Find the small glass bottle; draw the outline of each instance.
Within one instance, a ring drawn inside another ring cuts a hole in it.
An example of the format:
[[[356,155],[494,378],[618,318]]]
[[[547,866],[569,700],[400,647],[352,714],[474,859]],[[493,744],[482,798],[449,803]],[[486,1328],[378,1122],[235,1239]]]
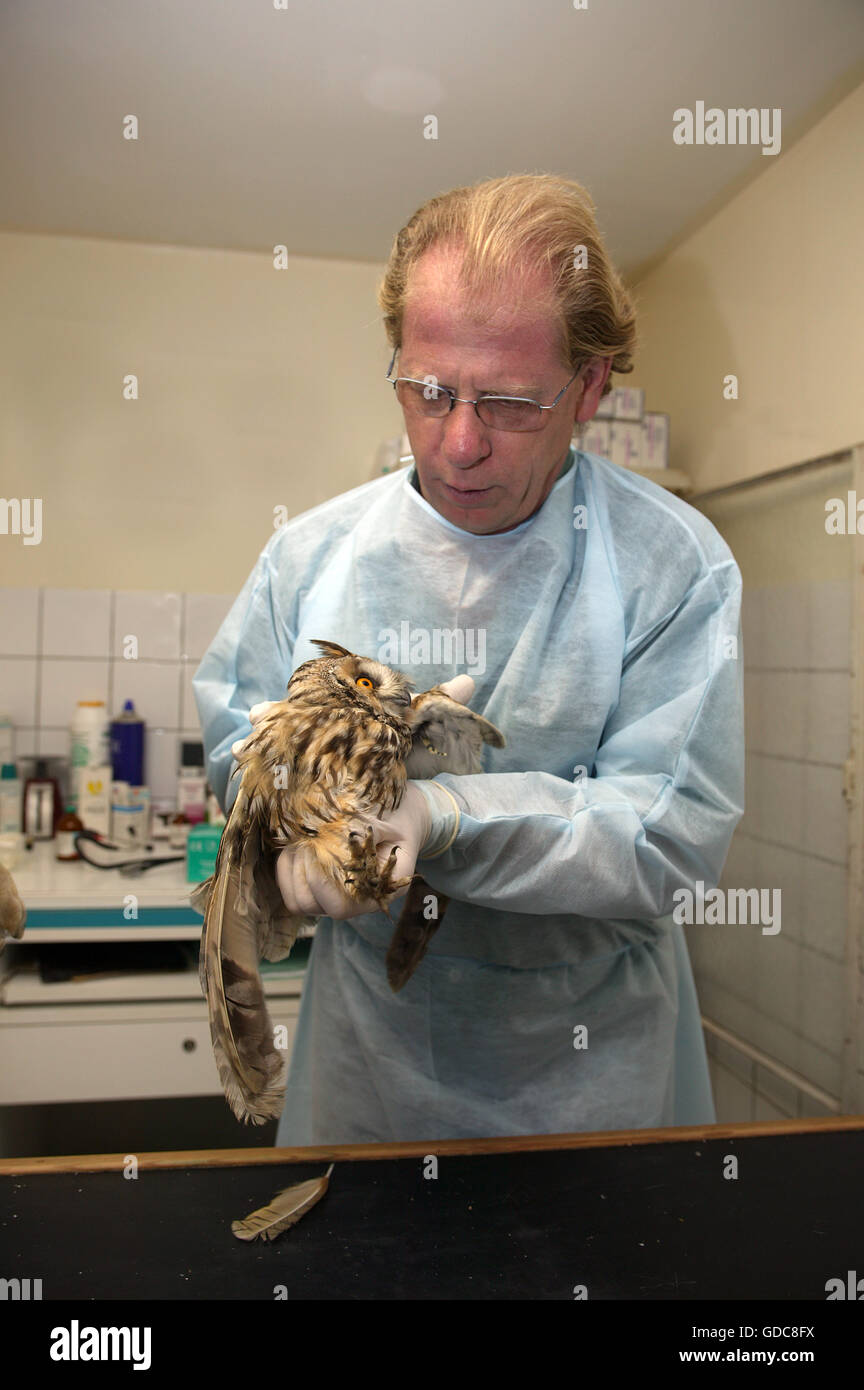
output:
[[[65,812],[58,821],[56,829],[56,847],[55,858],[62,862],[70,862],[79,860],[80,856],[75,845],[75,834],[85,829],[83,823],[74,811],[74,803],[68,803],[65,808]]]
[[[169,826],[169,846],[173,849],[185,849],[191,825],[186,816],[181,811],[173,816]]]

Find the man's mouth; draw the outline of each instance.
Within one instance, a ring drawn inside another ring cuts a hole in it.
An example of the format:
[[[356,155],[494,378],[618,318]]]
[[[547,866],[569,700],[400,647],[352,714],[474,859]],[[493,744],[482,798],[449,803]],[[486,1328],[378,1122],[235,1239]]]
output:
[[[480,489],[472,489],[458,488],[446,483],[442,483],[445,489],[452,498],[463,503],[481,499],[487,496],[492,490],[491,486]]]

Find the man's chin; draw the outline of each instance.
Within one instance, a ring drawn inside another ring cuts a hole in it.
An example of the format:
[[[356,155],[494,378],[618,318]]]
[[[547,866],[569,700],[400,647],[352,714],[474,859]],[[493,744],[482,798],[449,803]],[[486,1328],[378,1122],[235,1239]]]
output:
[[[430,505],[452,524],[473,534],[492,534],[511,528],[517,524],[502,513],[500,493],[501,489],[497,487],[488,489],[488,498],[466,499],[462,502],[437,478],[425,487],[418,470],[417,479],[421,494]]]
[[[473,534],[493,534],[510,529],[518,523],[508,519],[507,515],[501,515],[498,509],[480,508],[476,507],[469,509],[442,500],[433,504],[438,512],[455,526]]]

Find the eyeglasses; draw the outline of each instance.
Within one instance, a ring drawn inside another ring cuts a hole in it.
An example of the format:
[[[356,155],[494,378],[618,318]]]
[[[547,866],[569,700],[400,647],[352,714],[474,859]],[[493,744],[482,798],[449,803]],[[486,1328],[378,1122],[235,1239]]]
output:
[[[543,412],[553,410],[585,365],[584,361],[549,406],[543,405],[531,399],[488,394],[473,400],[458,398],[451,388],[439,385],[434,377],[428,377],[424,380],[404,377],[390,378],[399,348],[394,352],[385,377],[392,384],[399,403],[407,413],[427,418],[443,418],[451,412],[457,402],[471,404],[482,423],[493,429],[514,432],[526,432],[540,430],[544,424]]]

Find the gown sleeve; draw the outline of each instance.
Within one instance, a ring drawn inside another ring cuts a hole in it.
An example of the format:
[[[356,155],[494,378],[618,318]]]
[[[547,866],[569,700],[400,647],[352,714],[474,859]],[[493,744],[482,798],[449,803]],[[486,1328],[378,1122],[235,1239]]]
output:
[[[574,782],[540,771],[436,777],[460,805],[460,827],[451,848],[422,867],[431,886],[462,902],[527,914],[573,914],[597,918],[656,919],[673,911],[673,894],[702,880],[707,888],[716,886],[744,800],[743,687],[740,621],[741,576],[732,557],[697,577],[675,608],[625,645],[617,702],[603,730],[593,766]]]
[[[230,745],[251,733],[248,710],[259,701],[283,699],[291,671],[295,636],[284,618],[278,597],[274,551],[279,541],[278,531],[268,542],[194,675],[192,684],[202,731],[208,781],[226,815],[236,796],[238,781],[230,776],[234,765]]]

